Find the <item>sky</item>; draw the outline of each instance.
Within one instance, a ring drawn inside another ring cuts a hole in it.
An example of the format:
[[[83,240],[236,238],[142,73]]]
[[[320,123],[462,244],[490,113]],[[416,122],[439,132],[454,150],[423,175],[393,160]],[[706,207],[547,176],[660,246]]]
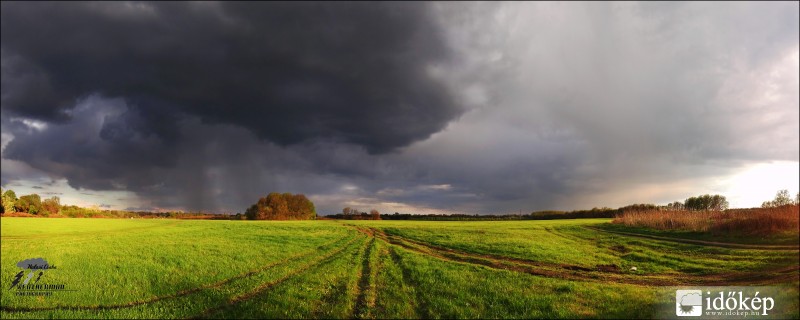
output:
[[[24,194],[61,197],[62,203],[111,209],[240,212],[270,192],[306,193],[321,214],[340,212],[344,206],[383,212],[497,214],[623,206],[634,203],[664,204],[703,194],[725,194],[733,207],[756,207],[784,188],[794,195],[800,188],[800,58],[798,2],[669,3],[501,2],[320,3],[158,2],[3,2],[0,10],[2,79],[0,122],[2,130],[2,187]]]

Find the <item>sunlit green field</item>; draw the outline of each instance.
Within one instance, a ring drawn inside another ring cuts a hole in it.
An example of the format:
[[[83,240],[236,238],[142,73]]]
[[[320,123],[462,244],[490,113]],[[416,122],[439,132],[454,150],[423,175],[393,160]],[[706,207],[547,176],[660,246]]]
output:
[[[459,222],[382,221],[309,221],[299,222],[112,219],[59,219],[0,218],[2,295],[0,315],[4,318],[542,318],[627,318],[660,317],[659,307],[671,304],[666,286],[691,286],[764,285],[785,287],[773,313],[798,318],[798,250],[777,250],[769,248],[741,249],[682,243],[614,234],[586,227],[607,227],[608,219],[584,220]],[[64,285],[69,291],[54,292],[49,296],[20,296],[10,286],[21,269],[15,265],[21,260],[40,257],[58,268],[44,271],[39,283]]]

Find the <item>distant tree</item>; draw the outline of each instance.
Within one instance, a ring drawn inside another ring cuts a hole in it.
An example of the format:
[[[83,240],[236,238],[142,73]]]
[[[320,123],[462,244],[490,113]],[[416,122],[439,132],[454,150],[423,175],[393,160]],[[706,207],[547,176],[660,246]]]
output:
[[[773,201],[776,206],[780,206],[787,205],[792,203],[788,190],[784,189],[779,191],[778,192]]]
[[[286,204],[286,210],[283,215],[280,219],[289,219],[293,217],[293,215],[297,213],[296,208],[295,201],[296,203],[294,195],[290,193],[285,193],[281,194],[281,196],[282,200],[283,199]]]
[[[677,201],[674,202],[666,205],[666,209],[672,211],[679,211],[684,210],[684,203]]]
[[[299,194],[295,196],[298,197],[300,202],[300,211],[306,219],[317,219],[317,214],[315,206],[312,201],[302,194]]]
[[[42,207],[43,211],[48,213],[49,214],[58,214],[60,210],[61,206],[60,202],[60,198],[56,196],[54,196],[48,199],[47,199],[42,202]]]
[[[2,196],[5,198],[11,199],[13,200],[17,200],[17,199],[16,195],[14,191],[10,189],[9,189],[4,192],[3,192]]]
[[[257,205],[251,205],[247,210],[246,208],[245,212],[244,216],[249,220],[256,220],[257,216],[257,212],[258,210]]]
[[[314,205],[304,194],[278,193],[272,192],[265,197],[259,198],[257,203],[249,207],[245,212],[244,217],[251,220],[287,220],[316,219],[316,213]]]
[[[705,211],[711,210],[718,211],[724,210],[728,208],[729,204],[725,196],[719,195],[710,195],[706,194],[700,196],[687,198],[684,203],[684,207],[686,210]]]
[[[687,210],[696,210],[696,197],[690,197],[686,199],[684,203],[684,208]]]
[[[256,219],[261,220],[276,220],[276,215],[275,208],[271,207],[269,196],[260,198],[256,205]]]
[[[652,204],[634,204],[619,208],[618,210],[622,212],[641,211],[645,211],[654,210],[658,208],[656,205]]]
[[[348,215],[352,215],[353,213],[353,209],[349,207],[344,207],[342,211],[342,214],[346,216]]]
[[[2,193],[2,203],[3,211],[6,212],[15,212],[15,204],[18,199],[14,191],[9,189]]]
[[[380,214],[378,210],[372,209],[370,212],[370,216],[372,220],[381,220]]]
[[[774,207],[778,207],[786,205],[793,204],[793,202],[789,194],[788,190],[784,189],[778,191],[775,196],[775,198],[771,201],[766,201],[762,203],[762,207],[765,208]],[[798,200],[800,200],[800,193],[798,193]]]
[[[305,195],[301,194],[284,194],[284,196],[287,200],[288,208],[291,216],[295,219],[312,219],[316,218],[316,213],[315,208],[313,204]]]
[[[26,212],[32,214],[37,214],[41,211],[42,205],[40,196],[37,194],[28,195],[22,196],[16,201],[15,206],[15,210],[18,212]]]
[[[727,201],[726,197],[719,195],[713,195],[710,200],[709,210],[718,211],[726,210],[729,206],[729,202]]]
[[[282,194],[273,192],[267,196],[267,207],[271,210],[271,214],[267,215],[265,219],[273,219],[284,220],[288,218],[289,209],[288,208],[288,204],[286,200]]]
[[[687,209],[696,211],[707,210],[709,206],[710,200],[710,195],[702,195],[695,197],[691,197],[687,200],[688,202],[684,205]],[[694,201],[688,201],[692,199]]]

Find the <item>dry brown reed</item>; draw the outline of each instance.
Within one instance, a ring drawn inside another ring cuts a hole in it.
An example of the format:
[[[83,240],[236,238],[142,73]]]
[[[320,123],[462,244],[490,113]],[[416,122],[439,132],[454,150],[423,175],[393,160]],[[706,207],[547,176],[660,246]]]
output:
[[[800,211],[798,205],[787,205],[774,208],[730,209],[722,211],[675,211],[657,210],[624,212],[616,217],[613,222],[634,227],[644,227],[662,230],[674,230],[751,235],[765,235],[788,232],[800,233]]]

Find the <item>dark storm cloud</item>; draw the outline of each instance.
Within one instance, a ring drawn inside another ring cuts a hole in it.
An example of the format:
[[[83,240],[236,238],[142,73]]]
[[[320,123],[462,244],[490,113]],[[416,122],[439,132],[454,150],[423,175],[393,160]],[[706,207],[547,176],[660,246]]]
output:
[[[449,54],[438,25],[428,15],[425,3],[150,3],[28,3],[2,2],[2,106],[5,113],[51,122],[66,122],[78,100],[93,94],[125,99],[131,108],[100,134],[112,139],[122,139],[134,132],[144,139],[150,136],[171,148],[178,139],[174,122],[185,115],[193,115],[208,123],[231,124],[247,128],[262,138],[284,146],[321,138],[361,145],[372,153],[386,152],[422,139],[439,130],[461,112],[441,84],[426,74],[429,67],[444,63]],[[119,148],[126,148],[137,141],[125,141]]]
[[[57,177],[63,177],[71,187],[78,189],[131,191],[153,203],[149,207],[185,208],[193,210],[217,210],[240,211],[248,203],[272,191],[281,191],[312,194],[325,192],[337,188],[341,181],[366,177],[374,177],[381,171],[380,164],[376,164],[364,147],[348,144],[339,144],[323,141],[287,147],[259,140],[252,131],[233,125],[203,123],[198,116],[185,116],[173,124],[176,135],[181,138],[175,144],[146,130],[146,123],[122,99],[106,99],[96,95],[80,101],[70,112],[72,120],[61,123],[51,123],[41,130],[32,128],[18,120],[5,119],[3,128],[13,133],[14,138],[3,151],[4,158],[23,159],[27,165]]]
[[[100,190],[108,190],[127,185],[135,186],[151,179],[147,174],[154,168],[164,168],[174,164],[177,148],[165,139],[147,130],[148,124],[123,104],[121,100],[99,100],[92,98],[71,111],[73,119],[67,122],[49,124],[46,130],[39,131],[35,129],[27,128],[18,121],[5,120],[4,128],[8,128],[16,136],[5,148],[4,157],[23,161],[35,168],[67,178],[72,187]],[[127,177],[124,182],[116,180],[122,176]]]

